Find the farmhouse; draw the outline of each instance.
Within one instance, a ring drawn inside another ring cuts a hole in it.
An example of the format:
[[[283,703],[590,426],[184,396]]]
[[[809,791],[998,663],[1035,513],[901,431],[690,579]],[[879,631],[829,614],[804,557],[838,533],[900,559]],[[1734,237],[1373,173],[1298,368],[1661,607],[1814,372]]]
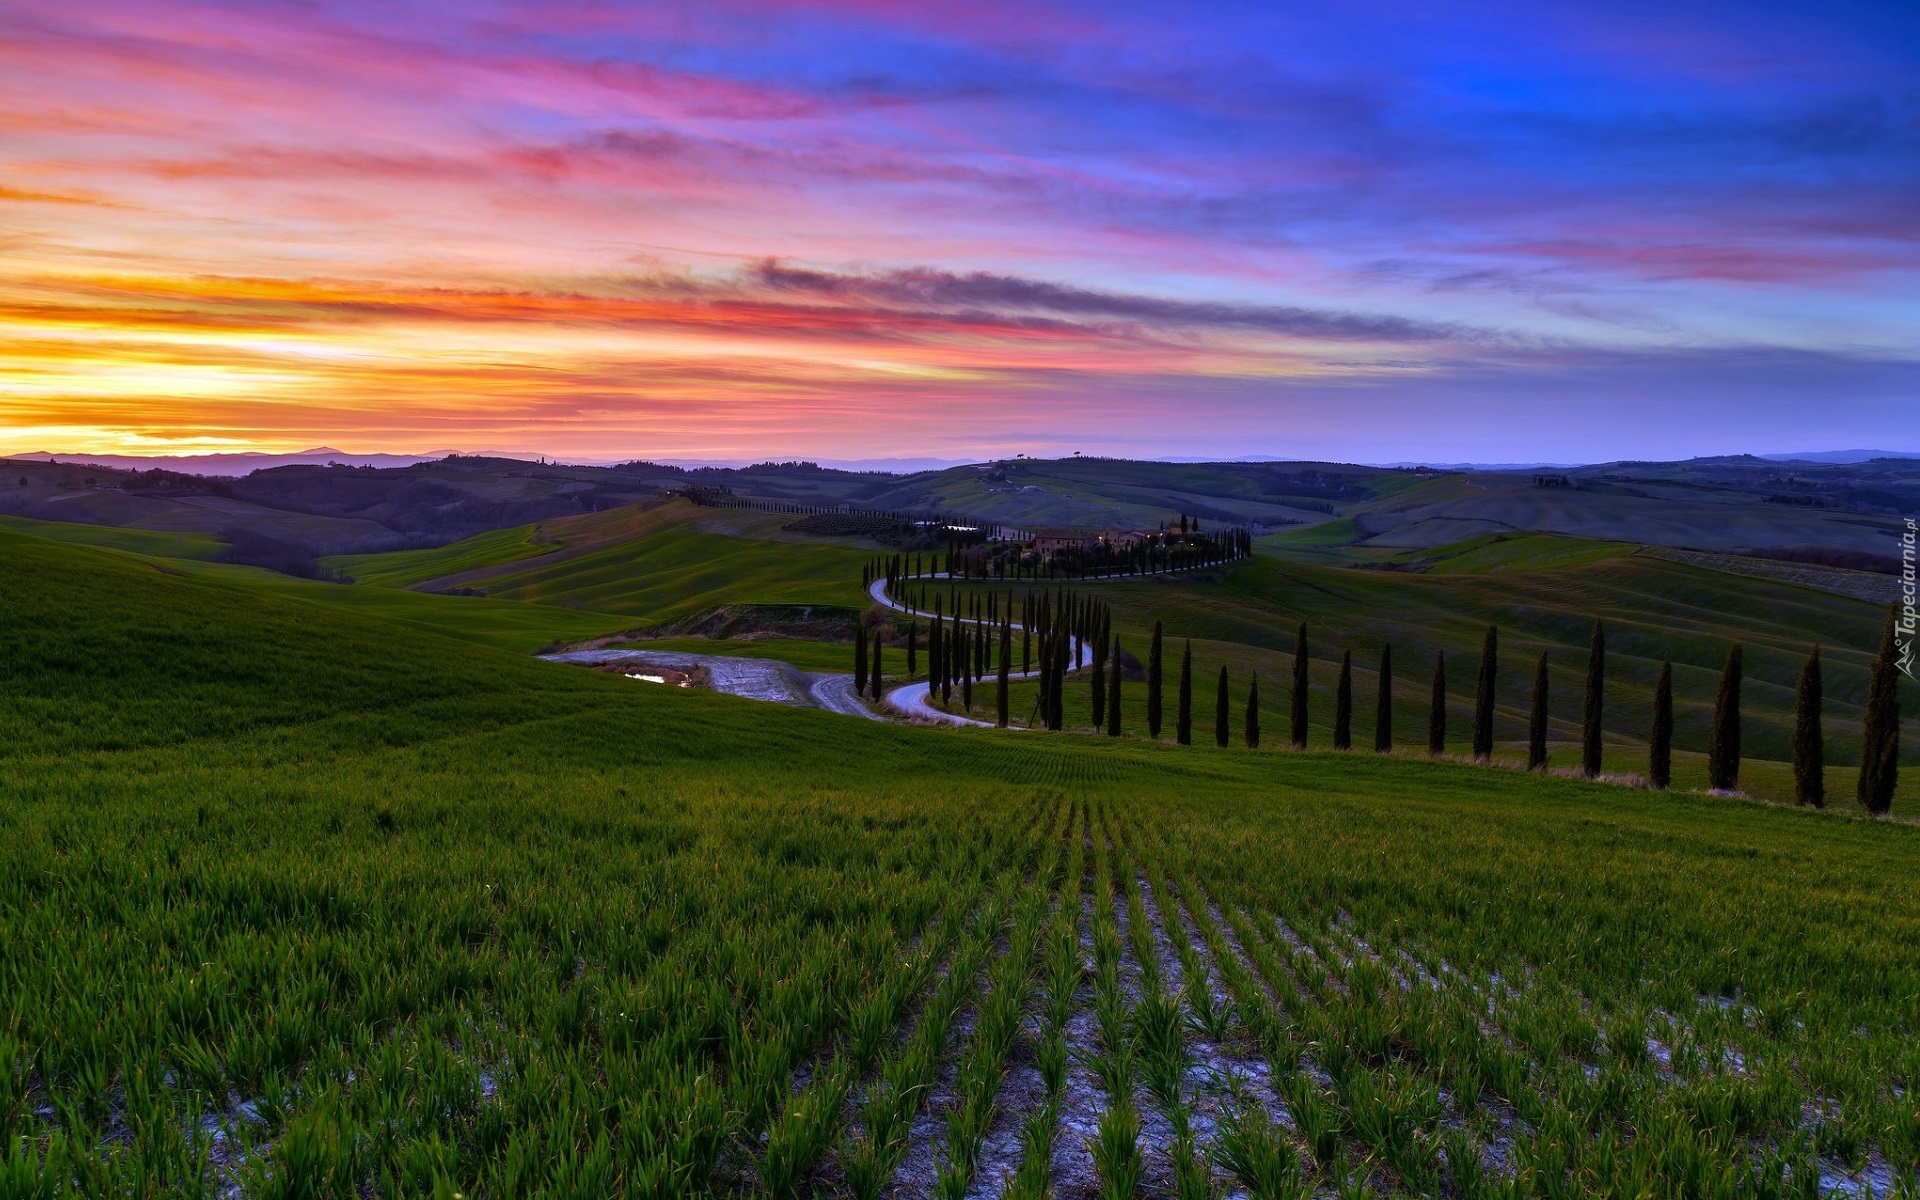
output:
[[[1033,542],[1033,551],[1039,554],[1046,555],[1068,550],[1081,551],[1091,551],[1099,541],[1095,535],[1082,531],[1065,529],[1037,530]]]

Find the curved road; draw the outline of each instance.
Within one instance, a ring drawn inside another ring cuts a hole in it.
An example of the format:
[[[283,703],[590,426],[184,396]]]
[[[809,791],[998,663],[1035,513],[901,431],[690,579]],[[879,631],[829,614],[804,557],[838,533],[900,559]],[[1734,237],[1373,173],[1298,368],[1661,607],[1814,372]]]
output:
[[[604,648],[538,656],[549,661],[595,666],[611,663],[677,668],[696,665],[707,669],[712,689],[726,694],[803,707],[813,707],[872,720],[885,720],[854,692],[851,674],[818,674],[802,671],[783,661],[748,657],[626,648]]]
[[[707,668],[713,689],[731,695],[823,710],[875,721],[884,720],[855,689],[851,674],[808,673],[778,660],[669,651],[606,648],[538,656],[549,661],[594,665],[618,662],[669,667],[701,666]],[[991,728],[994,723],[947,711],[932,702],[928,682],[903,684],[884,693],[883,706],[907,718],[959,726]],[[931,621],[934,614],[895,601],[886,592],[886,579],[874,580],[868,591],[875,602],[891,610]],[[1070,639],[1073,670],[1081,665],[1088,649],[1079,638]],[[1039,670],[1010,673],[1009,679],[1027,679],[1039,676]],[[945,573],[910,577],[920,579],[949,579]],[[1013,623],[1012,630],[1024,630],[1024,625]]]
[[[908,717],[962,726],[989,728],[994,727],[993,723],[950,712],[931,703],[929,682],[905,684],[886,692],[883,700],[887,707]],[[875,601],[888,609],[931,621],[934,614],[899,603],[886,594],[886,579],[882,577],[871,584],[868,592]],[[1074,636],[1070,644],[1073,669],[1077,669],[1087,649],[1081,640]],[[1009,679],[1036,678],[1041,672],[1010,672]],[[947,578],[944,573],[928,576],[916,576],[911,578]],[[1024,630],[1025,626],[1014,622],[1010,627],[1016,631]],[[968,620],[967,624],[983,624]],[[998,678],[996,672],[988,678]]]

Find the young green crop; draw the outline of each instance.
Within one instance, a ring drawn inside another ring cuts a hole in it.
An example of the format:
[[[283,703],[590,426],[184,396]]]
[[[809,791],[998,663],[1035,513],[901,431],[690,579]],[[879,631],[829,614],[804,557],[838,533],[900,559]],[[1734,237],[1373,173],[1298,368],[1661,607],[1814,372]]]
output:
[[[164,574],[123,555],[0,538],[0,1126],[4,1187],[14,1194],[337,1193],[509,1195],[884,1194],[906,1152],[963,1151],[981,1126],[1020,1131],[1014,1194],[1153,1187],[1290,1195],[1292,1171],[1319,1193],[1765,1195],[1853,1176],[1910,1185],[1920,1161],[1920,965],[1912,954],[1920,832],[1907,825],[1392,756],[1225,752],[1102,738],[903,728],[607,679],[234,582]],[[1197,1119],[1226,1053],[1262,1064],[1268,1084],[1221,1085],[1223,1120]],[[1038,1102],[991,1090],[997,1068],[1029,1051],[1045,1084]],[[933,1092],[976,1105],[953,1134]],[[1182,1120],[1193,1138],[1184,1159],[1157,1134]],[[1010,1011],[1033,1023],[1006,1040]]]

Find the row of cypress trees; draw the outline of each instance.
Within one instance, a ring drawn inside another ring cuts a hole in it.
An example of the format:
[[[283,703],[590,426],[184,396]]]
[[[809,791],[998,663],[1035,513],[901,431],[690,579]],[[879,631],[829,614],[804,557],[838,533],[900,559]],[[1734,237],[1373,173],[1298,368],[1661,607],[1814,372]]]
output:
[[[1020,615],[1021,671],[1031,673],[1038,648],[1039,696],[1030,722],[1054,731],[1063,728],[1065,678],[1090,651],[1092,725],[1112,737],[1121,734],[1122,660],[1108,605],[1061,588],[1024,595]],[[970,710],[974,683],[996,673],[996,724],[1008,726],[1014,619],[1014,593],[970,597],[971,611],[963,616],[961,593],[955,588],[950,622],[936,593],[928,644],[930,684],[948,706],[956,682]],[[1890,612],[1870,672],[1856,796],[1876,816],[1888,812],[1897,781],[1899,724],[1894,614]],[[1792,742],[1796,800],[1805,806],[1825,806],[1821,649],[1815,646],[1799,675]],[[1744,676],[1743,646],[1729,649],[1716,694],[1708,752],[1709,786],[1722,792],[1737,789],[1741,754],[1741,695]],[[1596,779],[1602,770],[1606,653],[1605,625],[1596,619],[1591,630],[1581,706],[1581,774]],[[1476,761],[1492,759],[1499,634],[1491,624],[1484,635],[1476,680],[1470,745]],[[1667,657],[1654,684],[1647,779],[1658,790],[1670,786],[1674,717],[1671,657]],[[1528,769],[1548,767],[1549,656],[1543,651],[1535,665],[1528,723]],[[1165,643],[1163,623],[1155,621],[1146,664],[1146,714],[1149,737],[1158,740],[1164,731]],[[1290,741],[1304,750],[1309,723],[1308,632],[1305,622],[1298,627],[1292,671]],[[1436,653],[1429,698],[1428,752],[1436,757],[1446,751],[1448,693],[1444,650]],[[1386,645],[1379,664],[1374,750],[1383,754],[1393,749],[1393,647]],[[1194,732],[1191,640],[1182,649],[1175,699],[1175,742],[1190,746]],[[1333,746],[1352,749],[1353,688],[1351,651],[1346,651],[1336,683]],[[880,699],[881,639],[864,633],[856,642],[856,687]],[[1215,681],[1215,745],[1230,742],[1230,681],[1224,665]],[[1242,739],[1249,748],[1260,745],[1258,673],[1250,680],[1242,723]],[[915,674],[915,634],[910,623],[907,635],[908,674]]]
[[[1039,694],[1030,722],[1058,731],[1064,725],[1064,689],[1067,676],[1091,656],[1096,681],[1105,678],[1112,617],[1108,606],[1064,587],[1046,591],[1029,591],[1019,598],[1017,615],[1014,592],[963,595],[956,587],[949,595],[933,593],[928,643],[929,692],[944,706],[951,706],[954,686],[960,687],[962,708],[973,708],[973,685],[994,676],[996,723],[1005,728],[1011,721],[1009,690],[1014,671],[1014,633],[1019,631],[1019,674],[1038,674]],[[1096,685],[1095,724],[1101,722],[1105,691]]]
[[[1871,668],[1856,797],[1875,816],[1888,812],[1897,782],[1899,720],[1894,616],[1890,613]],[[1821,657],[1816,645],[1802,669],[1797,689],[1792,750],[1797,802],[1818,808],[1825,805]],[[1714,790],[1731,791],[1737,787],[1741,754],[1741,692],[1744,674],[1743,647],[1731,647],[1717,688],[1708,753],[1709,784]],[[1604,624],[1596,620],[1591,634],[1582,705],[1581,772],[1590,779],[1601,775],[1606,653]],[[1483,640],[1473,705],[1472,754],[1478,762],[1492,759],[1499,630],[1489,625]],[[1655,682],[1649,743],[1649,783],[1665,790],[1671,783],[1673,722],[1672,662],[1667,657]],[[1528,729],[1528,769],[1546,769],[1549,716],[1549,659],[1544,651],[1535,666]],[[1291,743],[1305,749],[1309,722],[1307,625],[1302,622],[1296,636],[1290,718]],[[1444,651],[1435,657],[1429,703],[1428,750],[1434,757],[1444,753],[1447,733],[1447,681]],[[1344,652],[1335,691],[1333,748],[1351,750],[1353,710],[1352,654]],[[1392,749],[1392,647],[1384,646],[1379,670],[1374,749],[1382,754]],[[1176,739],[1183,746],[1191,741],[1191,643],[1182,656]],[[1149,672],[1148,719],[1150,735],[1159,737],[1161,626],[1156,622]],[[1258,675],[1250,683],[1245,715],[1245,744],[1259,746]],[[1227,745],[1228,678],[1221,667],[1216,697],[1216,743]]]

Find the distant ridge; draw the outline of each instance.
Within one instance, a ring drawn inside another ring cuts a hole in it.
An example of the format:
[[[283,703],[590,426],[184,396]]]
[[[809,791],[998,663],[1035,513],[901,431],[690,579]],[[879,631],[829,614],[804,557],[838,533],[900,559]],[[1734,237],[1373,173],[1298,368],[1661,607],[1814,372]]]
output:
[[[346,465],[388,468],[411,466],[417,463],[442,459],[456,452],[444,450],[418,454],[355,454],[328,447],[318,447],[298,453],[239,452],[176,456],[148,456],[55,452],[46,451],[6,456],[18,461],[50,461],[134,470],[162,469],[202,476],[243,476],[254,471],[294,465],[324,465],[335,462]]]
[[[455,456],[537,460],[572,466],[612,466],[642,460],[686,468],[744,468],[767,460],[760,458],[707,459],[638,455],[621,458],[564,458],[523,451],[443,449],[419,453],[358,453],[322,446],[299,452],[232,452],[197,455],[139,455],[46,451],[0,456],[18,461],[54,461],[129,470],[163,469],[199,476],[244,476],[252,472],[288,466],[322,466],[332,463],[380,468],[400,468]],[[882,473],[909,476],[962,466],[1012,462],[1021,457],[1052,461],[1041,457],[1004,454],[980,458],[899,457],[864,459],[840,459],[800,456],[827,470]],[[1698,457],[1686,460],[1644,460],[1650,462],[1737,463],[1804,463],[1834,466],[1859,464],[1878,459],[1920,460],[1920,452],[1859,449],[1755,455],[1737,454]],[[1421,467],[1439,471],[1504,473],[1611,466],[1617,463],[1547,462],[1477,463],[1409,461],[1345,464],[1387,469]],[[1154,461],[1176,464],[1243,464],[1323,461],[1257,455],[1228,458],[1171,457]]]
[[[1783,462],[1796,461],[1841,465],[1864,463],[1878,458],[1909,459],[1920,458],[1920,452],[1909,452],[1885,450],[1837,450],[1818,452],[1800,452],[1784,454],[1773,454],[1758,456],[1771,461]]]

